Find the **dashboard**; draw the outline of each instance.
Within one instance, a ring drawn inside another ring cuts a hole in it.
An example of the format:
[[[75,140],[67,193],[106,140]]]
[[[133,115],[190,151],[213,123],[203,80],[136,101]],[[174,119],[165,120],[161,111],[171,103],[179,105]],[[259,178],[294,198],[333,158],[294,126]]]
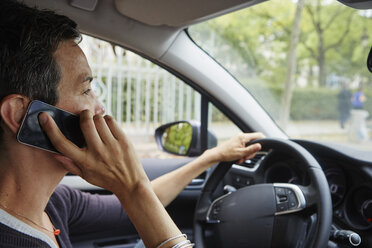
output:
[[[359,234],[362,238],[362,243],[361,247],[372,247],[372,152],[363,152],[337,145],[300,140],[293,140],[307,149],[315,158],[322,168],[326,176],[331,194],[333,209],[333,224],[341,229],[351,230]],[[256,157],[240,165],[234,165],[225,178],[225,183],[238,189],[242,187],[254,184],[267,183],[290,183],[307,186],[311,181],[304,171],[301,171],[299,164],[300,162],[286,154],[271,151],[258,153]]]

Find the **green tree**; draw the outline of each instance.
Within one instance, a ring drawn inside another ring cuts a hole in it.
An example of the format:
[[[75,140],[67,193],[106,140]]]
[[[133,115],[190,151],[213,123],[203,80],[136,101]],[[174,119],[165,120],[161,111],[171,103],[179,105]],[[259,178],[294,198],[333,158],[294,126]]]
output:
[[[205,49],[215,58],[223,64],[260,102],[263,106],[275,118],[279,118],[279,112],[283,113],[282,117],[288,116],[283,109],[292,110],[291,104],[291,91],[295,91],[300,79],[304,87],[319,87],[328,90],[327,79],[334,75],[342,80],[351,81],[360,78],[366,82],[370,77],[365,65],[368,46],[371,42],[372,34],[371,15],[367,16],[362,14],[363,12],[349,8],[335,1],[317,0],[307,1],[302,14],[300,41],[297,46],[296,63],[293,65],[293,47],[296,47],[291,41],[296,6],[300,1],[284,0],[273,0],[200,24],[190,28],[201,31],[197,36],[195,31],[191,35]],[[271,87],[277,89],[281,88],[280,95],[270,91]],[[367,46],[362,46],[362,37],[364,37]],[[279,106],[280,99],[283,103]]]
[[[310,56],[316,61],[319,70],[318,75],[318,84],[321,86],[325,85],[327,74],[327,55],[333,50],[338,50],[349,34],[351,30],[352,21],[356,11],[350,8],[346,8],[338,4],[330,4],[325,1],[318,0],[309,2],[305,6],[307,22],[313,24],[309,27],[305,27],[302,29],[307,31],[302,37],[303,44],[308,51]]]

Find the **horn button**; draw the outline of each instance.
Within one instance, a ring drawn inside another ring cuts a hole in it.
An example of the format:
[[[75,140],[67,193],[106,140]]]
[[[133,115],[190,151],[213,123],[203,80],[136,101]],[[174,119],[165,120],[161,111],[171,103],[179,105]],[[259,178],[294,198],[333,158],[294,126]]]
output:
[[[233,247],[231,245],[239,243],[239,247],[249,247],[253,243],[260,247],[270,247],[275,215],[277,208],[275,190],[273,184],[261,184],[242,188],[234,192],[223,196],[215,200],[210,207],[207,216],[207,222],[214,223],[213,228],[217,234],[216,236],[222,239],[218,241],[223,243],[222,247]]]
[[[305,203],[300,190],[297,185],[285,184],[260,184],[242,188],[233,193],[229,193],[220,197],[213,201],[208,211],[206,219],[207,223],[213,224],[213,229],[220,238],[219,242],[223,243],[222,247],[232,247],[230,245],[239,243],[239,247],[248,247],[253,244],[257,247],[271,247],[271,239],[274,227],[274,216],[299,211],[305,207]]]

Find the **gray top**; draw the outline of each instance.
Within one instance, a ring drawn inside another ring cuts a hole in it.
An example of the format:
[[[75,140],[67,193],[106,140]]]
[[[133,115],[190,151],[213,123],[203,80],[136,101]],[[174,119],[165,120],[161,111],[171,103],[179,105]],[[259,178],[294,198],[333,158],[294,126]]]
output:
[[[41,240],[46,243],[51,247],[53,248],[57,248],[56,244],[50,239],[47,235],[40,231],[25,223],[9,214],[5,211],[1,209],[0,210],[0,223],[1,223],[19,232]]]

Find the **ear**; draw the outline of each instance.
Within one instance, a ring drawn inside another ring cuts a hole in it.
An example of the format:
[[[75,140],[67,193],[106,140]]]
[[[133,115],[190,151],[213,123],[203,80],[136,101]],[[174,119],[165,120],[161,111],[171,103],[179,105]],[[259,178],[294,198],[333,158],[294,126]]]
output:
[[[23,118],[25,114],[30,101],[27,97],[17,94],[13,94],[6,96],[0,103],[0,113],[1,119],[5,126],[15,134],[18,130],[21,124]]]

